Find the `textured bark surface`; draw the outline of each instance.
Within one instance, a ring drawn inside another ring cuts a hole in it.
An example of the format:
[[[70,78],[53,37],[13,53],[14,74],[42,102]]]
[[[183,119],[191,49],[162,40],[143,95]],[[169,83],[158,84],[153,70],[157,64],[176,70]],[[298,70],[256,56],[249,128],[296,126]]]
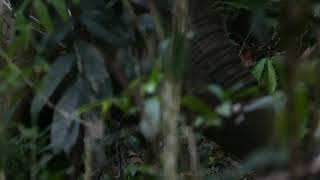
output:
[[[251,83],[255,83],[255,82],[247,68],[242,63],[241,59],[234,50],[229,40],[226,27],[223,19],[220,15],[213,12],[210,7],[210,0],[203,0],[199,1],[195,0],[190,0],[190,19],[191,28],[195,36],[192,41],[192,54],[190,66],[187,70],[185,83],[186,89],[192,89],[203,84],[210,83],[215,83],[227,88],[229,88],[238,83],[242,82],[245,86]]]
[[[227,30],[223,18],[210,9],[210,0],[190,0],[190,10],[191,28],[195,35],[192,41],[192,53],[190,66],[187,70],[185,82],[184,86],[188,93],[202,96],[204,101],[214,106],[217,105],[214,98],[209,94],[202,94],[195,88],[211,84],[217,84],[229,89],[234,86],[247,88],[257,83],[247,67],[242,62],[240,58],[230,43]],[[237,124],[235,119],[227,119],[222,128],[211,128],[205,133],[219,144],[228,150],[239,155],[243,155],[256,148],[266,144],[269,141],[272,128],[272,109],[264,109],[256,110],[245,115],[245,119],[242,123]]]

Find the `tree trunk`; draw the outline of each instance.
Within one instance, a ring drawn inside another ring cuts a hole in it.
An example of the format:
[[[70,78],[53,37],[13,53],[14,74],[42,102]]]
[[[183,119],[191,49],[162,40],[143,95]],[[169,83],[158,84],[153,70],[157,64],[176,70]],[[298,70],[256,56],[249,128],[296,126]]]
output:
[[[230,43],[227,31],[223,17],[213,11],[210,7],[211,0],[190,0],[190,9],[191,29],[194,33],[194,37],[192,43],[191,63],[187,69],[184,82],[185,91],[190,94],[196,95],[200,95],[204,101],[213,106],[217,105],[215,98],[210,94],[206,93],[202,94],[195,88],[211,84],[217,84],[225,88],[232,88],[235,86],[242,88],[247,88],[257,83],[247,67],[242,62],[240,58]],[[239,155],[247,154],[250,151],[262,145],[266,145],[270,138],[272,127],[272,111],[269,106],[268,108],[260,109],[246,115],[245,119],[242,123],[237,124],[234,119],[228,119],[224,121],[224,125],[220,128],[211,128],[204,133],[211,137],[219,144],[228,150]]]
[[[186,75],[185,85],[188,89],[192,89],[195,87],[205,83],[215,83],[227,88],[229,88],[238,83],[242,82],[246,86],[256,82],[250,74],[248,68],[243,65],[241,59],[234,50],[229,40],[225,23],[222,17],[211,9],[210,0],[203,0],[199,1],[195,0],[191,0],[190,4],[191,28],[195,35],[192,42],[192,59]]]

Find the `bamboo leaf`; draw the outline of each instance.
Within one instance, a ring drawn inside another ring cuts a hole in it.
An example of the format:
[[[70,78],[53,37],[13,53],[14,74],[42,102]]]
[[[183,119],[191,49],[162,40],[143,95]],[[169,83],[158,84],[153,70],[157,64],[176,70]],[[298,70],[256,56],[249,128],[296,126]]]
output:
[[[53,24],[47,7],[42,0],[35,0],[33,4],[34,6],[35,11],[39,20],[42,26],[43,25],[45,27],[48,32],[52,32],[53,28]]]

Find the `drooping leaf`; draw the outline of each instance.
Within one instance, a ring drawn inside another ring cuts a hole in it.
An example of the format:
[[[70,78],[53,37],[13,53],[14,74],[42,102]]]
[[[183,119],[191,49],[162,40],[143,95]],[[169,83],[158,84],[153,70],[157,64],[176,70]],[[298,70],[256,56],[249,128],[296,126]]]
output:
[[[267,86],[269,93],[271,93],[275,91],[277,87],[277,77],[275,68],[273,64],[272,60],[268,60],[267,63],[267,69],[268,75]]]
[[[52,67],[48,74],[43,78],[41,86],[39,90],[33,100],[31,106],[31,115],[33,119],[37,119],[38,115],[38,114],[46,103],[57,87],[61,81],[70,70],[75,63],[75,58],[74,56],[69,54],[70,55],[65,55],[58,58],[57,59],[52,66]]]
[[[81,16],[80,21],[81,19],[82,24],[85,26],[92,36],[97,37],[95,38],[101,39],[106,42],[109,43],[115,47],[124,47],[126,46],[126,42],[124,38],[123,40],[123,34],[122,36],[114,32],[110,31],[106,28],[102,26],[93,20],[85,16]]]
[[[20,47],[22,47],[26,48],[28,46],[30,38],[29,25],[27,19],[21,14],[17,14],[15,22],[15,27],[17,32],[19,32],[19,36],[16,36],[20,39],[18,40],[20,43]]]
[[[103,56],[102,55],[95,47],[87,43],[83,42],[79,43],[79,48],[84,71],[85,75],[89,82],[92,89],[100,98],[113,96],[112,95],[112,86],[110,77],[108,72],[107,71]]]
[[[65,1],[61,0],[51,0],[50,2],[58,13],[62,18],[64,20],[66,20],[68,18],[68,14],[67,9],[65,3]]]
[[[193,111],[200,114],[202,116],[206,118],[211,118],[215,116],[213,109],[206,103],[199,98],[192,96],[186,96],[182,98],[182,105],[186,106],[186,107],[191,109]]]
[[[12,57],[16,56],[20,52],[28,48],[29,47],[30,37],[30,31],[29,24],[27,20],[22,13],[17,13],[16,16],[14,24],[15,28],[15,33],[18,35],[15,35],[12,41],[9,45],[8,50],[7,50],[10,57]]]
[[[81,106],[87,102],[87,98],[85,98],[90,92],[86,80],[80,79],[66,91],[61,99],[58,103],[55,110],[53,117],[53,121],[51,125],[51,141],[50,146],[55,153],[59,152],[63,150],[64,152],[69,153],[74,145],[76,141],[79,134],[80,123],[77,115],[77,111]]]
[[[57,27],[55,27],[52,33],[48,35],[43,38],[43,42],[45,48],[42,50],[45,50],[47,54],[63,41],[70,32],[72,32],[74,25],[74,23],[72,19],[71,19],[65,22],[59,22],[59,24],[57,24]]]
[[[144,109],[142,119],[140,123],[140,129],[142,133],[145,137],[149,139],[153,139],[159,132],[160,128],[160,119],[161,115],[160,110],[160,102],[158,98],[152,97],[154,98],[147,99],[144,104]]]
[[[42,25],[45,27],[48,32],[52,32],[53,28],[53,25],[52,20],[49,13],[48,9],[44,2],[41,0],[36,0],[33,2],[35,13],[36,11],[37,17],[38,17],[41,24]]]
[[[255,78],[259,81],[261,81],[262,76],[265,69],[265,67],[267,59],[264,59],[260,60],[256,66],[254,68],[252,72]]]

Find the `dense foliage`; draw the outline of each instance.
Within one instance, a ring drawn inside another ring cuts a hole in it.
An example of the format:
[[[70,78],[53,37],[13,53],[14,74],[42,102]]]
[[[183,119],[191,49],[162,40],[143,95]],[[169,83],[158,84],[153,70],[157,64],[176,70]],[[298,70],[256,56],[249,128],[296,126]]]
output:
[[[319,3],[306,1],[244,1],[192,0],[188,1],[150,0],[14,0],[0,0],[0,109],[0,179],[178,179],[224,179],[300,179],[306,177],[316,179],[320,173],[319,160],[319,110],[320,106],[319,51]]]

